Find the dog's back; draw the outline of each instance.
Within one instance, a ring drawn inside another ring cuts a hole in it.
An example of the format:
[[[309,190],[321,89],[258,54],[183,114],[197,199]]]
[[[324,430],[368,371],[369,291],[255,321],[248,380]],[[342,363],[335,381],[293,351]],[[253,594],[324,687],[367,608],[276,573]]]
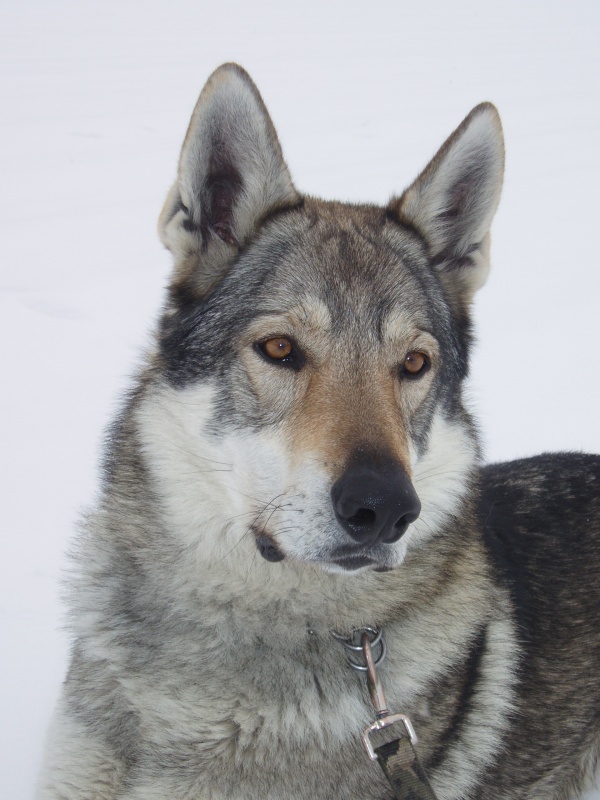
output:
[[[586,784],[598,763],[600,728],[600,456],[573,454],[553,454],[486,466],[482,471],[481,527],[499,579],[510,588],[522,649],[517,688],[518,700],[512,726],[507,735],[506,748],[490,779],[496,796],[553,797],[559,785],[574,792]],[[532,756],[538,746],[539,757]]]

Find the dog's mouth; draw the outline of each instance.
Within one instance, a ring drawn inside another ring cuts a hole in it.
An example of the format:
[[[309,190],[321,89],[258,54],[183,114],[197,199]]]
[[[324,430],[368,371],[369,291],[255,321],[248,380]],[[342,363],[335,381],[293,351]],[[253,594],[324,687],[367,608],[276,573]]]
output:
[[[353,572],[366,569],[371,569],[376,572],[386,572],[394,569],[386,561],[380,553],[372,551],[368,554],[351,546],[338,548],[326,558],[320,562],[325,569],[329,568],[336,572],[342,571],[347,572]],[[286,556],[278,546],[271,536],[264,532],[255,533],[256,545],[260,555],[268,562],[276,563],[284,560]]]
[[[336,571],[341,570],[348,572],[356,571],[366,569],[371,569],[377,572],[386,572],[393,568],[389,562],[389,554],[382,547],[364,548],[349,545],[338,547],[332,552],[327,560],[327,564],[336,569]]]
[[[384,569],[381,564],[368,556],[360,555],[356,555],[354,556],[344,556],[339,558],[331,559],[330,564],[346,571],[353,571],[369,567],[379,570]]]

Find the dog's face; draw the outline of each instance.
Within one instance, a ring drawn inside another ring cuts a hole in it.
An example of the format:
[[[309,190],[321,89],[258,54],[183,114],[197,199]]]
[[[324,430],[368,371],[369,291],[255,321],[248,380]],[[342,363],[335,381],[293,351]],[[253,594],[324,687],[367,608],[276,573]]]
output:
[[[190,544],[198,543],[212,558],[257,551],[268,561],[314,562],[329,571],[386,570],[401,565],[408,548],[420,545],[440,530],[448,516],[458,513],[476,454],[475,440],[461,403],[461,383],[466,375],[469,338],[468,303],[487,273],[489,226],[498,201],[502,171],[502,139],[496,111],[488,104],[475,109],[413,185],[385,208],[353,206],[301,198],[291,183],[272,125],[255,87],[240,68],[228,64],[213,74],[199,99],[184,145],[177,179],[159,221],[163,240],[176,256],[175,273],[160,331],[160,366],[164,379],[151,396],[152,412],[142,409],[140,423],[145,447],[173,522]]]

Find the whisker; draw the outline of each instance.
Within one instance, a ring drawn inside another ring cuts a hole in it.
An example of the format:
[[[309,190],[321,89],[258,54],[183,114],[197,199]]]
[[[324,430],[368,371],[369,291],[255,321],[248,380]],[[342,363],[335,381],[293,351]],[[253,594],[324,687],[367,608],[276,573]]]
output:
[[[228,470],[233,470],[233,465],[229,463],[205,457],[186,448],[168,436],[159,434],[159,438],[166,442],[173,447],[183,453],[185,453],[194,459],[220,465],[228,468]]]
[[[439,469],[444,469],[451,466],[454,466],[454,470],[450,470],[459,472],[462,471],[457,468],[454,461],[446,461],[446,462],[432,466],[425,470],[420,473],[417,469],[413,474],[413,480],[425,477],[429,477],[433,474],[436,474]]]
[[[462,479],[464,475],[462,471],[457,469],[458,470],[450,470],[439,472],[431,473],[425,476],[413,476],[413,483],[416,487],[420,483],[425,483],[430,481],[436,478],[452,476],[454,475],[458,479]]]

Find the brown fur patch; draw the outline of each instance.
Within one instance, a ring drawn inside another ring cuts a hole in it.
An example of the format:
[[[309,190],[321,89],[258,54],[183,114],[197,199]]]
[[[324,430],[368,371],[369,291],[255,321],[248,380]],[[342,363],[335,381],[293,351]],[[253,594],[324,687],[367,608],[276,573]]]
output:
[[[310,377],[308,387],[304,395],[295,405],[290,423],[290,461],[297,464],[310,454],[325,466],[334,481],[340,476],[349,461],[362,451],[375,455],[380,454],[393,457],[411,474],[408,439],[395,393],[395,381],[382,363],[361,372],[360,378],[349,375],[350,365],[338,368],[329,363]]]

